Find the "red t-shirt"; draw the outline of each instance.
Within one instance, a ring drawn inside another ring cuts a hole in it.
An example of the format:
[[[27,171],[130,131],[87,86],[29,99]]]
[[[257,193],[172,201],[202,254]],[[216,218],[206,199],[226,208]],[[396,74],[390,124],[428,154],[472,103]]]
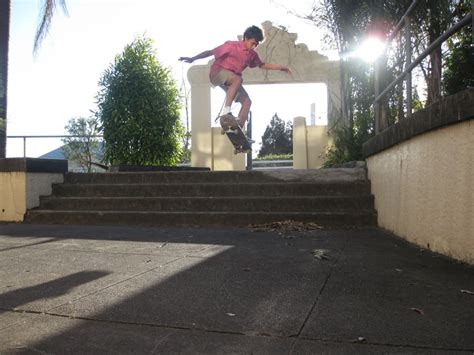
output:
[[[228,41],[212,50],[215,60],[210,69],[210,77],[220,69],[225,69],[231,71],[240,76],[245,68],[249,67],[251,68],[260,66],[264,64],[253,49],[246,49],[243,41]]]

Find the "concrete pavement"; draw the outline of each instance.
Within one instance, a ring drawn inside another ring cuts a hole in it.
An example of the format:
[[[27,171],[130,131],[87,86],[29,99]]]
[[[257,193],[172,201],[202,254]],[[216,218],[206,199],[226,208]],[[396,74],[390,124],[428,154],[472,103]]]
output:
[[[414,246],[378,229],[293,231],[257,230],[250,228],[163,228],[0,224],[0,353],[174,353],[266,353],[270,354],[341,353],[474,353],[474,268],[453,261]]]

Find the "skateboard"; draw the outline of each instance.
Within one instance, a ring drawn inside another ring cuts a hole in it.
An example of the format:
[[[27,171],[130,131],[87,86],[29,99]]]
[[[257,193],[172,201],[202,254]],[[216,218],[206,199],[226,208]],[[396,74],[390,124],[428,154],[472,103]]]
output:
[[[222,129],[222,134],[226,134],[230,141],[234,147],[234,154],[243,153],[247,153],[251,151],[251,143],[242,130],[239,125],[236,119],[231,114],[227,114],[220,117],[220,122]]]

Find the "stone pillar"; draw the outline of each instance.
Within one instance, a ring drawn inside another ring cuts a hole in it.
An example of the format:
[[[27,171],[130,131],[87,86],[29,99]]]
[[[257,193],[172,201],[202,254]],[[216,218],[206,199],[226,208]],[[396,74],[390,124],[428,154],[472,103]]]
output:
[[[234,148],[226,135],[221,135],[221,127],[212,127],[212,157],[213,163],[212,170],[219,171],[226,170],[233,171],[237,171],[246,170],[245,159],[246,155],[241,153],[239,154],[234,154]]]
[[[307,139],[308,161],[308,169],[317,169],[322,167],[325,161],[325,152],[329,144],[332,144],[332,140],[330,135],[328,133],[328,125],[315,125],[313,126],[308,126],[306,132],[307,136],[306,141]]]
[[[192,167],[207,167],[212,169],[212,143],[211,120],[211,109],[210,86],[208,77],[209,65],[198,65],[190,68],[188,72],[188,78],[191,84],[191,122],[192,142],[191,163]]]
[[[188,72],[188,78],[191,84],[191,122],[192,140],[191,163],[192,167],[207,167],[213,170],[245,170],[245,154],[240,154],[235,155],[233,146],[225,135],[220,134],[220,127],[212,127],[211,106],[211,85],[209,82],[208,74],[210,69],[209,65],[192,66]]]
[[[293,123],[293,169],[308,169],[308,149],[307,145],[306,124],[304,117],[295,117]]]
[[[305,117],[295,117],[293,123],[293,165],[294,169],[317,169],[322,167],[325,159],[324,154],[328,144],[332,143],[331,137],[328,133],[328,125],[320,125],[306,126]]]

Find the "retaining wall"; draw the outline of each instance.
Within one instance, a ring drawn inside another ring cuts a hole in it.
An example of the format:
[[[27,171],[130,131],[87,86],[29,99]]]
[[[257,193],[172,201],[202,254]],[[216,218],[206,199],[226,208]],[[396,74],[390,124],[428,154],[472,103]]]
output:
[[[415,113],[410,119],[406,119],[384,131],[364,145],[369,177],[375,199],[375,207],[378,213],[378,225],[413,243],[456,259],[469,263],[474,264],[474,90],[467,90],[446,98],[428,108]]]

